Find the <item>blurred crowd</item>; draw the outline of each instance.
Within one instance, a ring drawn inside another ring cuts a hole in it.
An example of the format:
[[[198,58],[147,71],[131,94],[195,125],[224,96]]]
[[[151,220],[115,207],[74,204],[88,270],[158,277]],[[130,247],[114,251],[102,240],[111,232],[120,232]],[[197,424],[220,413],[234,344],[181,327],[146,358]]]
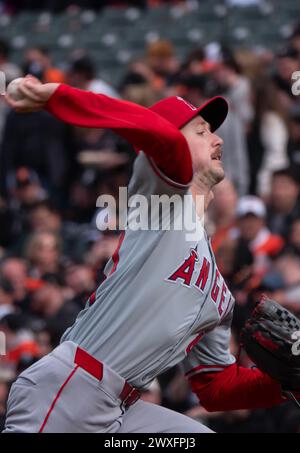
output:
[[[46,9],[49,11],[58,12],[64,11],[69,5],[76,5],[88,9],[100,10],[108,6],[120,7],[131,6],[145,9],[162,4],[170,4],[183,3],[187,0],[99,0],[38,0],[22,0],[21,2],[18,0],[2,0],[0,3],[2,3],[5,10],[14,14],[25,9],[35,10]]]
[[[236,299],[232,338],[232,352],[237,355],[239,333],[260,294],[264,293],[300,316],[300,97],[292,94],[292,74],[300,69],[300,24],[278,51],[245,49],[232,51],[221,44],[192,49],[183,62],[177,58],[176,49],[171,42],[162,40],[148,44],[144,57],[131,62],[120,85],[115,87],[100,78],[89,52],[73,52],[65,69],[53,65],[50,52],[43,48],[28,48],[24,53],[23,63],[18,66],[10,62],[8,42],[0,41],[0,70],[6,73],[7,82],[24,74],[33,74],[45,82],[64,82],[78,88],[132,101],[147,107],[166,96],[179,95],[196,105],[217,94],[224,95],[230,104],[230,114],[217,133],[224,139],[223,160],[227,178],[216,187],[213,202],[206,217],[206,225],[219,267]],[[10,384],[21,371],[55,347],[65,329],[73,322],[89,296],[102,280],[105,263],[115,250],[119,231],[100,231],[95,222],[100,211],[96,206],[97,197],[102,194],[111,194],[118,198],[118,188],[128,184],[135,155],[130,145],[111,131],[71,127],[60,122],[44,111],[27,114],[16,114],[0,99],[0,331],[5,333],[7,354],[0,357],[0,430],[3,425],[6,400]],[[290,402],[275,409],[208,414],[196,401],[182,375],[180,367],[175,367],[155,381],[144,398],[198,418],[219,432],[300,432],[300,410]],[[244,366],[252,366],[249,359],[242,350],[237,360]]]
[[[38,11],[45,10],[57,13],[63,12],[66,8],[76,6],[82,8],[94,10],[98,11],[111,6],[116,8],[131,7],[139,8],[145,10],[162,5],[180,5],[197,3],[201,5],[202,0],[21,0],[0,0],[0,9],[9,14],[16,14],[24,10]],[[237,5],[241,6],[256,5],[262,0],[220,0],[220,4]]]

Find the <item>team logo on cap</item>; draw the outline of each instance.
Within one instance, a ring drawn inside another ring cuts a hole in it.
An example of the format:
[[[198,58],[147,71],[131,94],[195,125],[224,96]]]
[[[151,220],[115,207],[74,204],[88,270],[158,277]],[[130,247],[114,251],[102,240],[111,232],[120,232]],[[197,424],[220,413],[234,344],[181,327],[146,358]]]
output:
[[[177,96],[176,97],[177,99],[183,102],[190,108],[192,109],[190,110],[196,111],[197,109],[196,107],[191,104],[181,97]]]

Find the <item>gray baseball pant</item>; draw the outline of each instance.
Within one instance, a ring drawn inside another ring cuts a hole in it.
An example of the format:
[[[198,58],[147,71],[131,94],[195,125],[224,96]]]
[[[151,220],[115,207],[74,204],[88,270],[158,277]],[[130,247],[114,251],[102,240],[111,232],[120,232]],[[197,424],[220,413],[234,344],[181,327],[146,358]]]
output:
[[[205,433],[212,432],[205,426],[183,415],[160,406],[142,401],[136,401],[137,391],[120,376],[105,364],[101,363],[72,342],[66,341],[60,345],[49,354],[20,374],[16,381],[12,386],[8,399],[6,425],[3,432],[35,433],[39,432],[52,433],[184,433]]]

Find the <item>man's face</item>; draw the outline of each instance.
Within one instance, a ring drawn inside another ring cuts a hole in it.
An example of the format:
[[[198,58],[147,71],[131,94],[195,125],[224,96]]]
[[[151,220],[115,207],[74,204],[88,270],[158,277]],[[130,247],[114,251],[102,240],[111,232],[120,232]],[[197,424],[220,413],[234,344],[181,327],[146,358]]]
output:
[[[30,224],[32,228],[35,232],[42,232],[46,231],[59,232],[61,225],[61,220],[58,214],[49,210],[47,207],[39,206],[31,211],[30,219]]]
[[[289,176],[282,175],[278,175],[273,177],[271,188],[271,199],[272,205],[276,210],[280,212],[284,212],[289,209],[292,204],[296,202],[299,195],[299,188],[296,182],[292,180]]]
[[[221,147],[224,141],[216,134],[210,131],[210,125],[201,116],[197,116],[184,126],[181,130],[182,133],[185,137],[188,143],[191,154],[194,172],[195,176],[199,175],[201,179],[206,181],[209,186],[211,187],[220,182],[225,176],[221,159],[222,155]]]
[[[265,225],[265,223],[264,219],[260,218],[253,214],[249,213],[239,219],[238,224],[240,232],[241,237],[246,241],[250,241],[254,240],[260,231]]]

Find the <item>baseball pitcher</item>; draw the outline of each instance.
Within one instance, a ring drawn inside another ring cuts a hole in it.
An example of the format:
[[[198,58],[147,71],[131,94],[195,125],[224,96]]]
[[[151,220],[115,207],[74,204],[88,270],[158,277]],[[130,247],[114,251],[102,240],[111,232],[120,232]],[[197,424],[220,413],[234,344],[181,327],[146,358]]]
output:
[[[283,389],[280,375],[263,368],[253,370],[240,368],[229,351],[230,329],[234,300],[218,268],[207,236],[203,228],[195,240],[187,240],[187,228],[135,230],[128,228],[121,234],[118,246],[105,268],[106,279],[89,298],[73,325],[64,333],[59,346],[21,374],[13,385],[9,397],[5,432],[105,432],[109,433],[162,432],[193,433],[211,432],[208,428],[185,416],[156,405],[139,400],[140,390],[145,389],[157,375],[182,361],[193,390],[199,397],[201,404],[209,410],[220,410],[271,406],[286,400],[282,390],[297,390],[300,386],[297,374],[292,388],[288,379]],[[197,211],[197,196],[203,197],[205,209],[213,197],[211,189],[224,178],[222,163],[222,140],[215,132],[226,118],[228,106],[226,100],[218,96],[197,108],[177,96],[162,100],[149,109],[131,103],[76,89],[64,84],[43,84],[29,76],[18,86],[23,98],[15,101],[8,94],[7,101],[16,111],[29,112],[44,109],[61,120],[73,125],[96,128],[110,128],[129,141],[138,152],[128,190],[130,195],[143,195],[149,202],[153,195],[179,196],[192,211]],[[272,363],[279,335],[266,339],[264,321],[267,316],[264,310],[245,330],[244,343],[252,346],[253,358],[259,356],[262,348],[271,352],[267,360]],[[300,329],[296,321],[289,329],[293,331]],[[290,354],[287,346],[284,357]],[[269,321],[269,330],[275,321]],[[128,217],[133,213],[130,207]],[[284,363],[281,355],[279,363]]]

